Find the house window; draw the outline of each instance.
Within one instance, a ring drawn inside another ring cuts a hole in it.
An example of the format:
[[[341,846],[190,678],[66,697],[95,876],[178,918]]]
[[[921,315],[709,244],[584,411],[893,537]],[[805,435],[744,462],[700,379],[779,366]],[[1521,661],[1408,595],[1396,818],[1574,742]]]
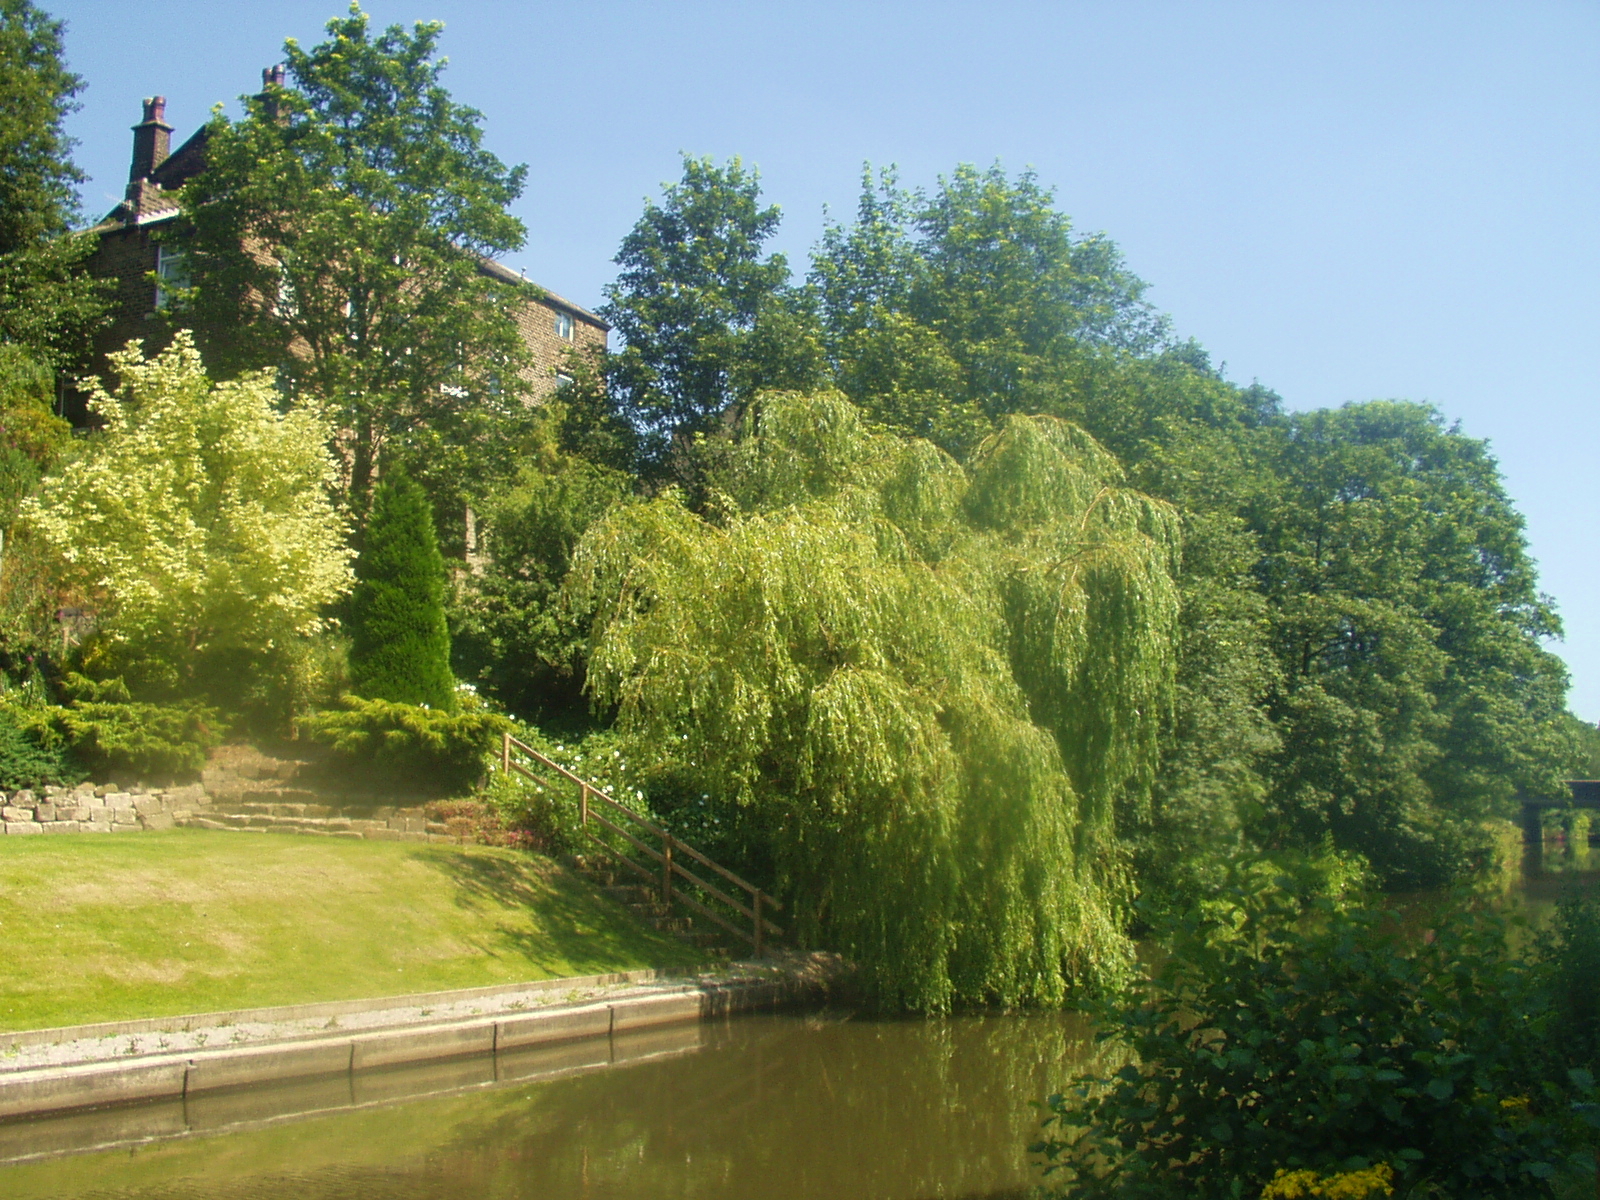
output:
[[[299,317],[299,307],[292,280],[287,267],[280,264],[276,292],[272,306],[272,315],[283,320],[293,320]]]
[[[569,341],[573,340],[575,335],[575,324],[571,315],[564,312],[556,312],[554,319],[554,326],[555,332],[559,338]]]
[[[554,374],[557,387],[562,387],[570,385],[574,382],[573,376],[558,370]]]
[[[174,300],[173,292],[190,287],[190,279],[187,264],[187,252],[158,244],[156,273],[157,279],[155,306],[157,310],[167,309]]]

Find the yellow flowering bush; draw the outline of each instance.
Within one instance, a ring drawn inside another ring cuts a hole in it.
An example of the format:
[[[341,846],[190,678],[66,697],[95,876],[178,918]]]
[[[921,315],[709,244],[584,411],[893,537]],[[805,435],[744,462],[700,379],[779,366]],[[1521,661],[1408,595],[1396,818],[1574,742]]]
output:
[[[210,381],[189,333],[181,331],[167,350],[147,361],[136,342],[110,357],[120,381],[114,392],[96,383],[89,404],[104,426],[89,438],[82,454],[45,482],[22,514],[58,557],[65,581],[99,612],[98,653],[115,668],[130,663],[157,664],[146,673],[180,696],[204,660],[230,664],[212,673],[225,679],[242,664],[295,657],[295,643],[325,629],[324,608],[351,586],[344,522],[329,497],[335,470],[324,420],[306,408],[284,409],[271,372],[256,372],[226,383]]]
[[[1325,1175],[1312,1170],[1278,1171],[1261,1193],[1261,1200],[1305,1200],[1312,1197],[1328,1200],[1366,1200],[1370,1197],[1393,1195],[1394,1172],[1389,1165],[1381,1163],[1362,1169]]]

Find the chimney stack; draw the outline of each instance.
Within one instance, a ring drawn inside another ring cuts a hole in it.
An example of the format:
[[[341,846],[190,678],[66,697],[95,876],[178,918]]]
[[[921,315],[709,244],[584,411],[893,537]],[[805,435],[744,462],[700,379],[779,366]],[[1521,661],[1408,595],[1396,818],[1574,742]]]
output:
[[[261,73],[262,81],[262,92],[257,96],[268,119],[275,121],[280,120],[279,101],[274,90],[284,88],[286,80],[286,66],[280,63],[263,69]]]
[[[172,127],[164,122],[165,97],[159,96],[143,100],[144,120],[133,128],[134,145],[130,176],[130,183],[148,178],[169,155]]]

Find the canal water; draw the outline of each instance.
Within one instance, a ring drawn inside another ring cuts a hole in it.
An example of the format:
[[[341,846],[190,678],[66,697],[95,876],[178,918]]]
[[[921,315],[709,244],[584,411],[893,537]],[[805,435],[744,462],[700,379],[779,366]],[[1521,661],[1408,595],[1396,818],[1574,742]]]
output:
[[[1039,1121],[1032,1106],[1097,1051],[1082,1019],[1062,1014],[889,1021],[825,1013],[752,1015],[482,1059],[119,1109],[0,1127],[0,1195],[10,1200],[76,1197],[82,1200],[336,1200],[605,1200],[627,1198],[718,1200],[996,1200],[1027,1195],[1037,1176],[1024,1149]]]
[[[1083,1019],[1067,1014],[968,1016],[939,1020],[871,1019],[842,1010],[800,1014],[758,1014],[508,1054],[38,1120],[0,1123],[0,1196],[7,1200],[542,1200],[1009,1200],[1028,1196],[1040,1178],[1025,1149],[1039,1127],[1035,1102],[1087,1067],[1108,1067]],[[1600,882],[1600,853],[1532,859],[1521,893],[1537,920],[1567,886]]]

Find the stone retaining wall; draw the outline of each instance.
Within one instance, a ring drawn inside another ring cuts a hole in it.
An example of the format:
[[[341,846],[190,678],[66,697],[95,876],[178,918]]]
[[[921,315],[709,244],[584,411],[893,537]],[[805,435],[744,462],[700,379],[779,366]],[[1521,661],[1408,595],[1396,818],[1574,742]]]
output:
[[[0,834],[12,836],[54,833],[109,833],[168,829],[178,826],[245,832],[293,833],[374,840],[460,842],[464,831],[430,819],[422,802],[383,803],[383,797],[315,786],[306,779],[307,762],[269,757],[249,745],[226,745],[213,752],[199,783],[167,789],[88,784],[0,794]]]
[[[88,832],[105,833],[137,831],[143,829],[169,829],[208,803],[204,790],[200,785],[153,791],[140,788],[123,792],[112,785],[85,784],[72,788],[48,788],[40,795],[26,790],[0,796],[0,818],[6,836]]]
[[[525,1011],[503,1011],[347,1032],[334,1021],[316,1035],[293,1037],[252,1045],[222,1045],[215,1048],[126,1053],[57,1065],[0,1070],[0,1130],[7,1119],[68,1110],[192,1095],[207,1091],[335,1074],[351,1077],[380,1068],[441,1059],[495,1055],[517,1049],[586,1039],[609,1038],[656,1026],[708,1020],[747,1011],[819,999],[822,991],[804,973],[768,968],[744,976],[621,990],[600,998],[586,996]],[[582,984],[586,980],[564,980],[543,986]],[[394,1001],[366,1001],[378,1010]]]

